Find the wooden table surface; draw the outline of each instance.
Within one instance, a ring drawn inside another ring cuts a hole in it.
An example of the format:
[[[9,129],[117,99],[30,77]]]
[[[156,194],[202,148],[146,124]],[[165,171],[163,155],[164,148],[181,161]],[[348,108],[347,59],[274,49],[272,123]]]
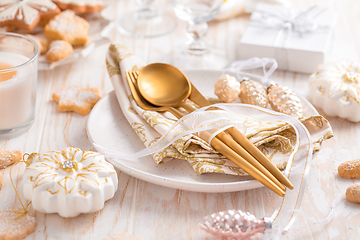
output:
[[[265,188],[232,193],[200,193],[168,188],[142,181],[118,171],[119,183],[116,195],[111,200],[107,201],[103,210],[90,214],[84,214],[72,219],[63,218],[56,214],[44,214],[31,210],[36,217],[37,225],[34,233],[28,235],[26,239],[102,239],[110,234],[127,232],[141,237],[146,240],[163,240],[176,239],[197,240],[204,239],[211,240],[216,238],[200,230],[197,225],[201,218],[214,212],[232,209],[239,209],[250,212],[259,217],[269,216],[274,209],[277,197],[265,193]],[[88,117],[73,113],[58,112],[56,103],[50,98],[53,92],[75,85],[99,88],[102,96],[113,90],[105,65],[105,56],[108,44],[97,48],[86,58],[74,63],[59,67],[50,71],[40,71],[38,76],[36,120],[31,129],[19,137],[0,140],[0,149],[17,149],[25,153],[61,150],[69,146],[74,146],[84,150],[95,150],[87,137],[86,126]],[[357,133],[360,133],[360,125],[343,119],[325,116],[332,125],[335,137],[323,144],[320,152],[316,154],[313,160],[301,209],[319,221],[329,214],[332,202],[351,185],[359,180],[341,179],[337,173],[337,166],[344,161],[360,158],[360,151]],[[337,11],[339,16],[335,30],[334,39],[327,61],[347,59],[360,61],[360,2],[355,0],[334,1],[318,0],[295,0],[291,3],[296,6],[308,7],[316,3],[326,6]],[[306,225],[307,220],[300,216],[291,230],[282,235],[282,239],[357,239],[360,234],[360,214],[359,205],[343,200],[336,209],[333,220],[327,225],[312,224]],[[178,20],[178,27],[169,34],[159,38],[137,39],[123,36],[115,30],[110,35],[112,42],[123,44],[146,62],[169,62],[172,57],[172,50],[185,42],[185,22]],[[249,19],[248,14],[226,21],[209,23],[209,31],[206,38],[210,44],[226,50],[230,63],[236,60],[238,55],[238,43]],[[282,85],[307,91],[309,75],[282,71],[276,71],[273,75],[273,79]],[[9,168],[0,171],[5,182],[0,191],[0,209],[7,207],[21,207],[9,179]],[[134,0],[116,0],[113,6],[117,17],[137,6]],[[17,164],[12,171],[13,177],[18,188],[24,168],[24,164]],[[170,0],[154,1],[161,11],[168,11],[175,17]]]

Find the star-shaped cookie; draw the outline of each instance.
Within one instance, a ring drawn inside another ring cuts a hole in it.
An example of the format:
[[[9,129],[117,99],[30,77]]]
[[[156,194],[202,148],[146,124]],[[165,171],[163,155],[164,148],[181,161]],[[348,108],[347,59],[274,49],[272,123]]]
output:
[[[63,40],[68,42],[73,45],[83,45],[87,44],[88,40],[88,31],[90,26],[88,22],[83,18],[76,15],[74,11],[70,10],[67,10],[62,12],[49,21],[49,23],[45,26],[44,30],[44,34],[49,38],[55,40]]]
[[[90,112],[93,106],[99,101],[100,97],[99,90],[96,88],[83,88],[79,86],[75,86],[68,89],[52,94],[52,99],[58,102],[58,111],[73,111],[81,114],[86,115]]]
[[[50,0],[0,0],[0,27],[7,26],[13,26],[24,30],[31,31],[39,22],[42,17],[47,19],[52,17],[61,12],[55,3]]]

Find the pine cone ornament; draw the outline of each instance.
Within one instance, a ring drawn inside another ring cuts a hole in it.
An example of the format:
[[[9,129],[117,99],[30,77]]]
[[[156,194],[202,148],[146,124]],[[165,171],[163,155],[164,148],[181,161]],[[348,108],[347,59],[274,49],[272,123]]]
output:
[[[217,95],[220,101],[227,103],[230,103],[234,101],[238,98],[240,91],[240,84],[236,79],[235,77],[225,74],[216,81],[214,88],[215,86],[215,95]]]
[[[266,229],[272,228],[272,221],[268,218],[258,219],[253,215],[249,213],[250,212],[245,213],[239,210],[229,210],[222,212],[214,213],[210,215],[203,218],[203,222],[199,223],[199,227],[205,231],[215,236],[219,236],[223,239],[247,239],[257,233],[264,233]]]
[[[292,117],[301,118],[303,114],[303,107],[300,99],[291,89],[275,84],[271,85],[268,89],[268,94],[269,102],[273,110],[292,116]]]
[[[266,90],[264,86],[258,82],[257,82],[253,80],[245,80],[241,82],[240,88],[240,92],[239,99],[240,97],[242,103],[250,104],[266,108],[268,104],[268,99]]]

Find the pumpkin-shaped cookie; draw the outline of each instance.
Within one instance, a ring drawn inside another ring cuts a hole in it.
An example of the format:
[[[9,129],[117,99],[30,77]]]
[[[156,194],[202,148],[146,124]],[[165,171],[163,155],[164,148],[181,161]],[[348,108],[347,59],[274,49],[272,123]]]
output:
[[[47,213],[57,213],[63,217],[74,217],[82,213],[88,213],[101,210],[104,206],[104,202],[113,197],[117,188],[118,181],[116,172],[111,164],[106,162],[102,154],[90,151],[83,151],[74,147],[69,147],[61,151],[54,151],[43,153],[34,153],[29,156],[27,162],[27,166],[23,175],[23,190],[25,198],[31,201],[34,209],[40,212]]]
[[[347,119],[352,122],[356,122],[360,121],[360,62],[344,61],[340,61],[342,62],[328,63],[319,66],[318,71],[310,76],[310,92],[309,96],[312,102],[315,106],[320,108],[329,116],[336,116]]]

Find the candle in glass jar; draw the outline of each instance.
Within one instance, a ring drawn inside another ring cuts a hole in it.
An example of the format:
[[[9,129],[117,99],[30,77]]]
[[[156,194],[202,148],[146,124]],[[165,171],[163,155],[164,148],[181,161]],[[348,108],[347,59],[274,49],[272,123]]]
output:
[[[20,66],[30,60],[29,58],[17,53],[0,51],[0,130],[12,128],[26,123],[31,118],[33,113],[34,93],[34,77],[37,77],[30,71],[34,71],[26,67]],[[9,69],[9,71],[1,71],[12,67],[16,67],[16,70]]]

